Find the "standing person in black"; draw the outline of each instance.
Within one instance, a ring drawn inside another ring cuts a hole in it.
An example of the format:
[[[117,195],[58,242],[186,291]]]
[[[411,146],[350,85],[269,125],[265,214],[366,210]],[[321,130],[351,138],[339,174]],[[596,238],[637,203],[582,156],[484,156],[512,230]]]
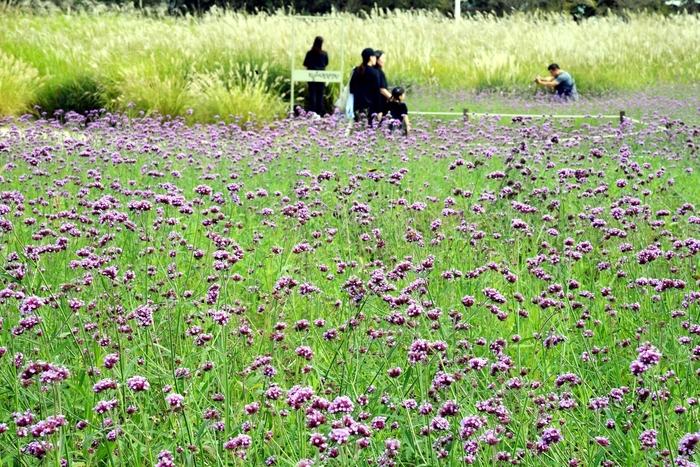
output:
[[[323,40],[322,36],[317,36],[314,41],[312,48],[306,54],[303,64],[304,68],[308,70],[325,70],[328,63],[328,53],[322,50]],[[310,111],[315,112],[318,116],[322,115],[323,109],[323,99],[325,87],[325,83],[321,82],[308,82],[310,101]]]
[[[380,50],[375,50],[376,62],[374,68],[379,72],[380,76],[380,92],[383,98],[382,103],[383,105],[391,98],[392,94],[388,89],[388,85],[386,77],[383,68],[386,63],[386,55],[384,51]]]
[[[355,122],[359,121],[361,113],[367,116],[369,125],[372,125],[373,115],[379,115],[382,111],[382,99],[380,91],[380,77],[379,73],[373,66],[376,62],[375,50],[367,48],[362,51],[362,64],[354,70],[350,83],[350,91],[354,96],[354,104]]]

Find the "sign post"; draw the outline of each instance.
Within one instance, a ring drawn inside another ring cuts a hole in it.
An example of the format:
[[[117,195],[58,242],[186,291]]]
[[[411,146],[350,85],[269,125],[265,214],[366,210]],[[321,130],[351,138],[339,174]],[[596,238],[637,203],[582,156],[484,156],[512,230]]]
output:
[[[290,112],[294,112],[295,94],[295,81],[309,82],[340,83],[341,90],[343,86],[344,54],[344,22],[342,18],[332,17],[296,16],[292,16],[291,45],[291,80],[290,103]],[[317,70],[295,69],[295,27],[296,19],[300,19],[317,21],[326,20],[333,20],[341,22],[341,38],[340,61],[340,70],[336,71],[326,70]]]

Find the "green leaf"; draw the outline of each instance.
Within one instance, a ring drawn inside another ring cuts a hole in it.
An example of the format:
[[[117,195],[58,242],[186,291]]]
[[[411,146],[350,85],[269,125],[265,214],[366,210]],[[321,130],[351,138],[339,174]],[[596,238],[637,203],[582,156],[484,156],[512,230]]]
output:
[[[5,272],[0,271],[0,277],[5,279],[8,281],[13,282],[18,284],[22,283],[20,282],[22,281],[13,276]]]

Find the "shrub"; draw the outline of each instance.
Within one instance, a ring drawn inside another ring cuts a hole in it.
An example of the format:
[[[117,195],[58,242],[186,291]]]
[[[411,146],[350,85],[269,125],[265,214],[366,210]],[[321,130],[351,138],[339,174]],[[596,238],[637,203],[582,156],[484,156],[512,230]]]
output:
[[[80,113],[84,113],[88,111],[107,107],[104,87],[93,77],[88,75],[79,75],[77,76],[65,76],[63,81],[49,83],[39,90],[36,100],[37,105],[41,106],[41,110],[51,114],[60,109],[66,112],[73,111]]]

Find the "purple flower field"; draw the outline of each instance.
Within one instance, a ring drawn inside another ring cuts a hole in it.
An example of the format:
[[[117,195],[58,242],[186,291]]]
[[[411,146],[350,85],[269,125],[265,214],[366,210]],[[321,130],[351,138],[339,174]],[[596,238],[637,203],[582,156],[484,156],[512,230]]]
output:
[[[456,466],[460,465],[597,466],[695,466],[700,460],[700,276],[697,269],[700,250],[699,118],[674,118],[672,110],[644,117],[645,124],[495,117],[474,121],[415,120],[408,139],[385,128],[346,132],[346,124],[333,119],[286,119],[256,127],[231,124],[185,126],[184,120],[158,117],[134,119],[115,114],[61,115],[49,120],[0,120],[0,465],[103,466]]]

